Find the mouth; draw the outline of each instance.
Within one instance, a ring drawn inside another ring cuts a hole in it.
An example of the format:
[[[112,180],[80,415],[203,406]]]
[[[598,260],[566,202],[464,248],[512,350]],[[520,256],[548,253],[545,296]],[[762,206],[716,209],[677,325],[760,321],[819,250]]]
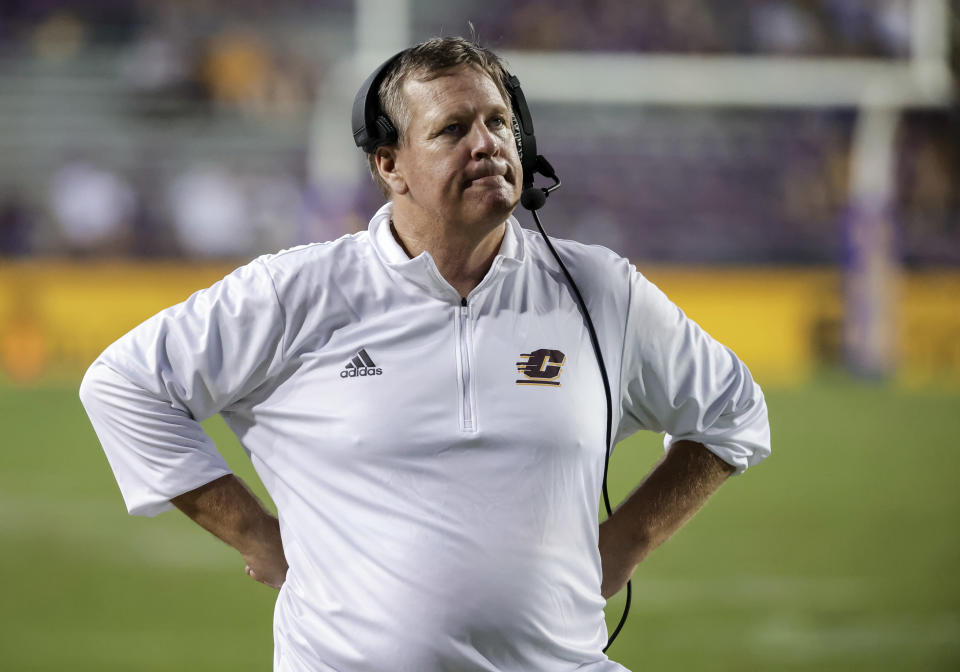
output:
[[[492,187],[500,184],[504,176],[496,175],[490,175],[486,176],[481,176],[468,181],[468,187]]]
[[[465,188],[474,187],[497,187],[504,183],[513,184],[512,176],[512,172],[508,166],[502,171],[489,171],[480,173],[467,178],[465,181]]]

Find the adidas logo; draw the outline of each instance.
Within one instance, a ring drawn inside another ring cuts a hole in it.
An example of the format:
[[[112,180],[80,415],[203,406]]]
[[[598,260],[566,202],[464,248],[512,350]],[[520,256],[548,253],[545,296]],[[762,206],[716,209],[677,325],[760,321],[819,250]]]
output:
[[[340,372],[340,378],[361,377],[377,375],[382,375],[382,369],[377,367],[365,349],[361,349],[346,366],[344,370]]]

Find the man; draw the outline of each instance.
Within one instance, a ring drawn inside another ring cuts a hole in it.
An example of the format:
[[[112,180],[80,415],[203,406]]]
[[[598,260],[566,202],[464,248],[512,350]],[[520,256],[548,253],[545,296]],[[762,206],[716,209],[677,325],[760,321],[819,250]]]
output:
[[[173,505],[241,552],[251,577],[280,589],[274,624],[276,670],[583,670],[598,672],[624,669],[605,657],[604,599],[620,590],[644,556],[682,525],[728,476],[768,455],[769,434],[763,397],[744,365],[691,322],[625,260],[602,248],[556,241],[595,321],[613,392],[616,440],[643,428],[667,432],[665,457],[611,519],[598,526],[597,509],[606,448],[602,379],[580,313],[544,244],[510,217],[520,197],[521,171],[501,65],[493,54],[459,38],[430,40],[403,54],[379,89],[384,111],[398,129],[398,141],[375,149],[371,163],[390,200],[361,233],[260,258],[184,302],[155,316],[110,347],[89,370],[80,392],[132,513],[152,515]],[[238,436],[279,509],[277,522],[232,474],[197,422],[218,412]]]

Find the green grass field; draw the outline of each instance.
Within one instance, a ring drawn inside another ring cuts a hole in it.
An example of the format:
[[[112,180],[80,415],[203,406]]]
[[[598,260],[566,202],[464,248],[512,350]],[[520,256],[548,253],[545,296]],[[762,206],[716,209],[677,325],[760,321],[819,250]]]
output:
[[[907,391],[828,378],[800,388],[767,390],[774,441],[773,458],[725,486],[705,510],[640,568],[634,580],[634,601],[627,627],[609,653],[632,670],[804,670],[815,671],[959,670],[960,658],[960,393]],[[72,387],[45,387],[27,390],[0,387],[0,577],[0,670],[73,670],[270,670],[273,591],[249,580],[237,555],[175,512],[150,519],[128,517],[100,448]],[[659,436],[639,436],[619,447],[612,463],[611,496],[620,499],[659,456]],[[220,420],[207,424],[234,469],[250,482],[255,480],[248,462]],[[619,618],[621,602],[614,599],[607,610],[611,622]]]

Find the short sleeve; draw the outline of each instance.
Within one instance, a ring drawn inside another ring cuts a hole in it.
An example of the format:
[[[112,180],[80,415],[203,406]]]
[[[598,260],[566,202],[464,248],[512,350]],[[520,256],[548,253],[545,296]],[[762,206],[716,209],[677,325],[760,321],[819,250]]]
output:
[[[131,514],[152,515],[170,508],[170,499],[231,472],[199,423],[250,393],[280,367],[283,355],[283,314],[271,278],[263,263],[259,260],[241,268],[206,290],[195,293],[187,301],[162,311],[117,340],[90,366],[79,392]]]
[[[665,433],[665,447],[680,439],[694,441],[702,444],[741,473],[770,455],[770,432],[764,396],[745,364],[728,348],[719,343],[689,318],[652,283],[638,272],[633,272],[621,372],[621,420],[617,432],[617,441],[641,429]]]

